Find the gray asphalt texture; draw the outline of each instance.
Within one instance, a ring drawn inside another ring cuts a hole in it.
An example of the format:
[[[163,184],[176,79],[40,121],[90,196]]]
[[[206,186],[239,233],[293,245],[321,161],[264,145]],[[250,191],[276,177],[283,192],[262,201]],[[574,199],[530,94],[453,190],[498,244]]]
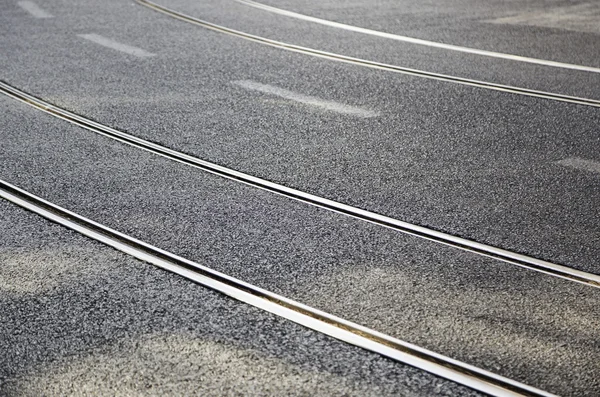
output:
[[[456,0],[441,2],[417,2],[409,0],[379,0],[375,3],[359,1],[268,0],[261,3],[307,15],[370,29],[432,41],[523,56],[596,67],[600,67],[600,61],[596,56],[599,28],[593,16],[598,14],[598,3],[590,1],[571,2],[564,0],[545,1],[539,0],[512,1],[508,2],[494,1],[484,3],[472,0]],[[530,23],[500,23],[499,19],[524,15],[529,14]],[[554,14],[562,18],[555,18],[554,27],[539,25],[539,19],[543,16],[549,17]],[[587,20],[578,16],[583,7],[587,7]],[[573,22],[578,22],[580,26],[574,26]]]
[[[600,347],[594,332],[600,325],[599,290],[444,247],[238,184],[121,144],[68,124],[8,98],[1,98],[5,106],[2,173],[8,181],[49,200],[116,229],[225,273],[320,309],[441,353],[561,395],[594,395],[598,389]]]
[[[160,4],[195,17],[245,32],[289,43],[359,58],[433,72],[515,86],[591,98],[600,99],[600,73],[591,73],[523,63],[439,49],[352,32],[267,12],[232,0],[218,1],[170,0]],[[264,3],[304,14],[362,27],[450,44],[577,64],[600,67],[597,52],[600,30],[595,34],[572,32],[557,34],[551,30],[527,26],[485,23],[496,16],[504,16],[507,10],[499,3],[490,5],[471,0],[470,1],[423,4],[415,1],[407,1],[410,5],[394,2],[379,2],[375,5],[367,1],[357,2],[356,7],[344,2],[313,2],[303,5],[297,3],[292,6],[286,1],[280,4]],[[541,1],[515,3],[510,12],[523,14],[528,9],[546,10],[551,7]],[[513,43],[527,44],[525,48],[514,47]],[[600,6],[595,5],[596,12],[600,12]]]
[[[317,395],[378,396],[479,396],[465,388],[332,339],[228,298],[134,259],[45,220],[4,201],[0,201],[0,303],[0,396],[76,396],[95,395],[128,396],[201,395],[205,396],[280,395],[300,396]]]
[[[35,21],[13,3],[6,3],[1,19],[2,79],[45,99],[109,125],[223,165],[367,209],[600,274],[599,175],[565,168],[555,162],[574,156],[599,161],[599,109],[489,91],[344,65],[262,46],[186,24],[127,1],[69,3],[55,0],[42,3],[56,18]],[[54,202],[165,249],[289,297],[450,356],[561,395],[594,396],[600,391],[598,290],[443,247],[252,189],[93,135],[7,98],[2,98],[0,177]],[[55,394],[140,393],[183,394],[211,379],[198,393],[218,395],[225,391],[243,394],[345,394],[469,395],[460,387],[319,336],[139,263],[3,204],[2,254],[5,277],[3,299],[23,299],[21,312],[6,304],[7,325],[23,320],[19,342],[2,338],[18,357],[1,365],[3,388],[7,394],[37,394],[46,388]],[[374,45],[355,36],[304,25],[236,4],[178,1],[164,4],[215,22],[299,44],[396,63],[405,61],[424,66],[435,56],[441,68],[488,78],[485,64],[431,52],[386,60],[389,44]],[[493,81],[508,83],[512,78],[551,90],[596,97],[596,77],[544,69],[544,79],[537,68],[497,65],[502,71]],[[236,80],[249,80],[380,112],[379,118],[361,119],[326,112],[235,86]],[[115,291],[105,294],[121,306],[120,295],[137,297],[121,315],[102,302],[103,314],[93,317],[84,309],[82,296],[103,294],[114,281]],[[76,34],[96,33],[156,54],[143,60],[87,42]],[[69,269],[52,276],[42,270],[23,280],[19,274],[39,262],[51,264],[41,269]],[[56,239],[79,246],[69,257],[44,245]],[[62,334],[68,321],[75,336],[65,342],[35,331],[45,323],[49,333]],[[182,301],[202,306],[188,317],[176,313]],[[48,300],[60,318],[34,316]],[[39,235],[37,223],[42,223],[61,236]],[[313,335],[292,345],[282,335]],[[567,45],[558,41],[556,55],[568,59]],[[196,325],[199,318],[208,318],[199,341]],[[20,244],[41,245],[31,256]],[[346,363],[327,352],[342,348]],[[229,372],[234,365],[240,376],[209,377]],[[305,368],[315,360],[319,369],[307,375]],[[523,27],[499,26],[511,35]],[[310,7],[297,11],[325,18]],[[268,362],[256,369],[256,355]],[[589,34],[567,33],[588,41]],[[443,11],[437,19],[454,20]],[[99,327],[105,321],[123,325]],[[151,371],[176,364],[173,370]]]
[[[508,94],[362,68],[286,52],[217,33],[164,16],[136,4],[116,1],[100,3],[44,3],[61,17],[31,24],[23,24],[24,12],[18,8],[3,14],[3,45],[8,56],[0,60],[6,79],[19,87],[102,122],[199,157],[296,188],[415,223],[587,271],[599,273],[600,235],[597,204],[600,200],[599,175],[570,169],[555,163],[566,158],[577,157],[598,161],[600,112],[594,108]],[[381,112],[379,119],[357,119],[320,111],[270,96],[247,91],[232,83],[242,78]],[[92,31],[157,54],[154,58],[140,59],[95,45],[75,35]]]

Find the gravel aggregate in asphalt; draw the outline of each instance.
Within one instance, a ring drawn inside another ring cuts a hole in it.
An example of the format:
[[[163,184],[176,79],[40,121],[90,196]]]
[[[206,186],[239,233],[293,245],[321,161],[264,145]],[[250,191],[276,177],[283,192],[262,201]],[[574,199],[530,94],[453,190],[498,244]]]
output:
[[[0,17],[1,79],[60,106],[175,149],[270,180],[418,224],[600,274],[599,173],[567,164],[600,164],[600,109],[508,94],[342,64],[275,49],[183,23],[129,1],[49,0],[40,5],[53,17],[37,19],[15,3],[7,3]],[[234,183],[99,137],[2,96],[0,100],[0,178],[117,229],[231,275],[403,339],[564,396],[595,396],[599,389],[598,290],[440,246]],[[0,360],[0,395],[181,394],[222,394],[475,395],[462,387],[353,348],[248,307],[98,245],[0,201],[0,304],[0,347],[9,353]],[[486,49],[597,66],[593,49],[599,37],[584,22],[558,20],[559,28],[544,26],[543,17],[517,23],[497,23],[499,18],[530,13],[547,14],[571,5],[559,1],[548,7],[538,1],[485,5],[463,0],[442,4],[380,1],[366,13],[365,2],[291,2],[271,0],[272,4],[307,14],[401,34]],[[352,34],[266,13],[234,2],[165,0],[165,5],[231,27],[316,48],[450,74],[596,98],[599,75],[478,58]],[[303,96],[378,113],[378,117],[359,119],[294,101]],[[239,80],[265,85],[289,94],[287,99],[242,88]],[[139,58],[124,46],[135,47],[155,56]]]
[[[597,221],[600,193],[597,174],[562,167],[558,162],[572,156],[598,162],[600,112],[593,108],[506,94],[371,70],[293,54],[219,34],[178,21],[133,3],[117,1],[106,3],[53,3],[62,16],[33,25],[20,23],[15,11],[6,14],[4,42],[9,56],[0,60],[7,80],[21,88],[107,124],[166,145],[233,168],[323,196],[411,222],[588,271],[598,272],[600,232]],[[242,78],[304,94],[380,112],[381,118],[359,121],[247,90],[232,84]],[[91,31],[154,53],[158,56],[143,60],[92,44],[75,35]]]
[[[378,0],[375,4],[363,1],[262,0],[261,3],[312,16],[376,30],[433,41],[530,57],[600,67],[600,62],[595,55],[598,41],[598,25],[593,22],[599,6],[593,1],[574,3],[566,1],[547,2],[542,0],[480,2],[472,0],[458,0],[439,2],[417,2],[409,0]],[[531,23],[524,20],[520,23],[501,23],[503,18],[528,15]],[[553,25],[536,25],[535,19],[545,15],[550,17],[554,14]],[[573,26],[573,22],[580,22],[579,30]]]
[[[170,0],[159,4],[191,16],[237,30],[271,39],[315,49],[358,58],[432,72],[514,86],[577,96],[600,99],[600,93],[597,88],[600,81],[600,74],[538,65],[447,50],[366,35],[271,13],[229,0],[225,3],[217,1]],[[587,34],[573,34],[553,40],[551,44],[545,42],[548,34],[535,27],[515,29],[511,26],[483,23],[475,17],[467,18],[460,14],[460,10],[456,10],[452,16],[442,10],[434,15],[428,14],[422,17],[431,21],[424,25],[419,17],[415,18],[419,23],[438,33],[448,29],[449,22],[468,32],[485,32],[483,42],[475,43],[474,48],[491,49],[495,47],[484,39],[508,40],[508,44],[515,42],[527,42],[530,48],[537,45],[558,50],[542,55],[541,59],[562,60],[580,59],[581,55],[571,56],[574,48],[587,55],[588,61],[584,65],[597,65],[597,60],[592,56],[595,52],[589,42],[598,44],[598,38]],[[536,52],[523,49],[521,53],[526,56],[533,57]],[[398,18],[397,7],[389,11],[393,18]],[[439,41],[451,44],[449,34]],[[420,32],[415,32],[417,38],[424,35]],[[514,49],[508,48],[508,53],[515,53]],[[538,43],[538,37],[542,37],[543,43]],[[407,18],[415,17],[413,12]],[[365,22],[358,22],[359,27]],[[561,55],[563,49],[567,54]],[[380,18],[386,20],[389,16]],[[519,34],[519,40],[514,39]],[[589,52],[584,52],[589,46]]]
[[[12,126],[20,119],[20,126],[4,133],[4,160],[0,173],[8,181],[92,219],[225,273],[374,329],[515,379],[565,395],[594,395],[599,347],[593,331],[598,328],[597,289],[569,282],[448,248],[241,185],[109,140],[48,116],[25,105],[3,98],[7,110],[4,125]]]
[[[118,252],[45,220],[2,200],[0,206],[0,351],[0,396],[74,396],[93,395],[130,396],[194,395],[213,396],[269,395],[316,396],[342,395],[355,396],[456,396],[475,397],[479,394],[453,383],[350,346],[226,297]]]

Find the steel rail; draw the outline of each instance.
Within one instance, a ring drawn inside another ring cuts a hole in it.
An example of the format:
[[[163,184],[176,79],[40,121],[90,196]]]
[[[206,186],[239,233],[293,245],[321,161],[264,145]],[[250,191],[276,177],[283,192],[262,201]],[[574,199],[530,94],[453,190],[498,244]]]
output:
[[[211,30],[227,34],[266,45],[290,51],[345,63],[398,73],[481,88],[527,96],[540,98],[595,107],[600,107],[600,100],[565,95],[494,83],[448,75],[377,62],[333,53],[287,43],[270,39],[236,30],[198,19],[146,0],[135,0],[140,4],[180,20],[204,27]]]
[[[112,128],[56,106],[22,91],[0,80],[0,92],[10,97],[30,105],[49,114],[101,135],[114,139],[121,142],[200,169],[208,172],[305,203],[424,239],[522,267],[593,287],[600,288],[600,275],[593,274],[488,245],[427,228],[338,202],[269,181],[200,159]]]
[[[307,21],[327,26],[363,34],[414,44],[477,55],[509,60],[514,61],[558,68],[574,70],[595,73],[600,73],[600,68],[529,57],[473,48],[427,40],[384,32],[328,20],[310,16],[264,4],[251,0],[233,0],[242,4],[256,8],[265,11],[289,17]]]
[[[141,260],[182,276],[204,286],[220,292],[228,296],[332,337],[445,378],[492,396],[503,397],[552,397],[552,394],[436,353],[407,342],[397,339],[308,306],[216,271],[141,241],[58,206],[0,179],[0,197],[48,219]]]

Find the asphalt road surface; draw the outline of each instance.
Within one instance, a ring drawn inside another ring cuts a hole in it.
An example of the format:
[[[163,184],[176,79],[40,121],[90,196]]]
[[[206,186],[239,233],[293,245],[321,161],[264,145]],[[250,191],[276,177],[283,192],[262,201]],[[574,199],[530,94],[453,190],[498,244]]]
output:
[[[582,282],[422,238],[216,175],[94,133],[6,95],[0,95],[0,180],[139,240],[326,313],[536,389],[531,395],[520,389],[495,394],[449,376],[351,344],[230,297],[60,226],[7,200],[0,201],[0,396],[118,395],[357,395],[444,396],[521,395],[600,396],[600,283],[600,172],[600,7],[597,3],[535,0],[518,2],[349,0],[333,1],[160,0],[157,4],[187,16],[181,19],[133,1],[2,1],[0,79],[11,86],[85,118],[173,150],[297,190],[473,242],[527,256],[585,277]],[[235,30],[209,30],[190,17]]]

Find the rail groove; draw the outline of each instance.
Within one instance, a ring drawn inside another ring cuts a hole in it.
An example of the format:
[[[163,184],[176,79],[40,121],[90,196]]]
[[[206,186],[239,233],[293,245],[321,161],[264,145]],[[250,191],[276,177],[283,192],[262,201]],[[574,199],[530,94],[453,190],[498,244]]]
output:
[[[243,32],[222,26],[193,17],[146,0],[135,0],[140,4],[180,20],[204,27],[211,30],[231,35],[262,44],[303,54],[360,66],[431,79],[515,94],[551,100],[595,107],[600,107],[600,100],[571,96],[548,92],[476,80],[415,69],[367,60],[319,50],[278,41]]]
[[[500,397],[552,397],[552,394],[422,348],[313,308],[239,280],[163,250],[107,227],[49,202],[0,179],[0,197],[50,220],[139,259],[179,275],[238,300],[332,337],[437,375],[490,395]]]
[[[488,245],[416,225],[318,196],[253,176],[188,155],[104,125],[56,106],[22,91],[0,80],[0,92],[10,97],[30,105],[49,114],[101,135],[114,139],[121,142],[200,169],[211,173],[302,202],[417,237],[522,267],[593,287],[600,288],[600,275],[593,274]]]
[[[307,21],[327,26],[363,34],[414,44],[477,55],[503,59],[552,67],[594,73],[600,73],[600,68],[542,59],[478,49],[416,38],[394,34],[323,19],[302,14],[268,5],[251,0],[233,0],[242,4],[256,8],[265,11],[289,17]]]

